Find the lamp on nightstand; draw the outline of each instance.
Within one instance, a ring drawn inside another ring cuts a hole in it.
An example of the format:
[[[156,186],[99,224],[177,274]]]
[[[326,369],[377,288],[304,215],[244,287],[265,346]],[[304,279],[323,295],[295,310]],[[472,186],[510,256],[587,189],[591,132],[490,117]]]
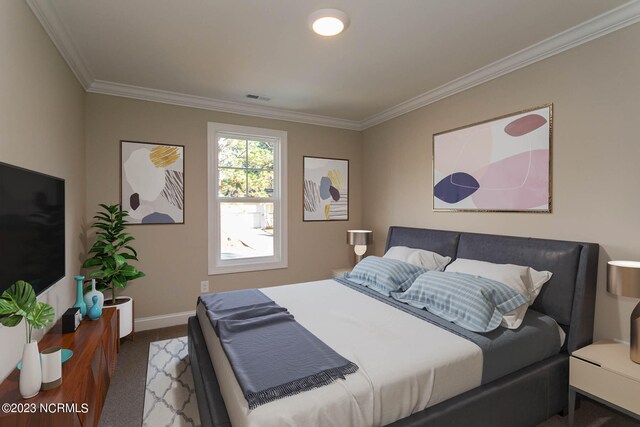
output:
[[[347,244],[354,246],[356,264],[362,260],[363,256],[367,249],[367,246],[373,243],[373,232],[369,230],[347,230]]]
[[[617,295],[636,298],[640,298],[640,262],[630,261],[609,261],[607,267],[607,288],[608,292]],[[640,302],[631,313],[630,359],[633,361],[640,364]]]

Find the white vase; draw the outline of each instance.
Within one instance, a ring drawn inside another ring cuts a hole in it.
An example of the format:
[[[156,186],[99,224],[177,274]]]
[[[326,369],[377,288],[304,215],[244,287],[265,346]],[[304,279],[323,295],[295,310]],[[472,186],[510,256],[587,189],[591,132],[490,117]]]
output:
[[[87,307],[87,313],[93,304],[93,299],[92,299],[94,295],[98,296],[98,304],[101,309],[104,307],[104,296],[102,292],[96,290],[96,282],[93,278],[91,283],[92,289],[84,295],[83,299]]]
[[[19,385],[20,394],[25,399],[33,397],[40,391],[42,380],[42,372],[38,345],[36,340],[31,340],[31,342],[24,345],[22,360],[22,364],[20,372]]]

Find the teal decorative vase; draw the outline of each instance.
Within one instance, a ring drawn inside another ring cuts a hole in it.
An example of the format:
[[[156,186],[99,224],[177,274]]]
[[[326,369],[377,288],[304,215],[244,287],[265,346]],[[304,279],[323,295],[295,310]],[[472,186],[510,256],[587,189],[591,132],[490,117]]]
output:
[[[100,317],[102,313],[102,309],[99,304],[98,298],[100,298],[96,295],[93,295],[92,300],[92,304],[89,310],[88,311],[88,315],[91,320],[96,320]]]
[[[77,288],[76,303],[72,306],[80,308],[82,319],[86,315],[87,311],[87,306],[83,298],[83,284],[84,276],[75,276],[74,278],[77,282]]]
[[[102,311],[104,300],[104,296],[102,292],[96,290],[96,280],[92,278],[91,283],[91,290],[87,292],[84,296],[84,301],[87,307],[87,310],[90,310],[94,303],[92,298],[97,295],[97,303]]]

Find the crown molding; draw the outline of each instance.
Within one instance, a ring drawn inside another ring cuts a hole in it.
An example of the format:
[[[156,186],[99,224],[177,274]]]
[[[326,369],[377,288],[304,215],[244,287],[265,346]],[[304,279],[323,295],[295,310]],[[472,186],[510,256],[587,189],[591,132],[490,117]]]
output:
[[[26,2],[84,89],[88,92],[111,95],[203,109],[295,122],[360,131],[360,121],[350,120],[306,113],[266,106],[222,100],[174,92],[104,81],[95,79],[93,75],[82,58],[67,29],[55,10],[54,3],[49,0],[26,0]]]
[[[149,101],[223,112],[361,131],[479,85],[610,33],[636,23],[640,21],[640,0],[633,0],[620,6],[524,49],[390,108],[359,121],[311,114],[272,107],[217,99],[168,91],[99,80],[95,79],[79,53],[69,33],[57,14],[51,1],[47,0],[25,0],[80,82],[87,92],[125,97]]]
[[[74,43],[67,29],[56,12],[53,6],[53,2],[45,0],[26,0],[26,2],[74,74],[85,90],[87,89],[93,80],[92,75]]]
[[[344,119],[298,112],[266,106],[248,104],[174,92],[105,81],[96,80],[88,87],[87,92],[117,96],[162,103],[237,114],[324,126],[361,131],[360,122]]]
[[[369,117],[359,122],[363,130],[443,99],[502,76],[592,40],[636,23],[640,21],[640,0],[633,0],[616,8],[510,55],[434,89],[417,96]]]

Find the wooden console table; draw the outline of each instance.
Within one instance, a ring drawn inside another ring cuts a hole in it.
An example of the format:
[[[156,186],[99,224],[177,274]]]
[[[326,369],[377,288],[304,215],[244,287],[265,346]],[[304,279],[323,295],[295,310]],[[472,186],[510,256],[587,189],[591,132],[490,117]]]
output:
[[[15,369],[0,386],[0,404],[5,404],[0,414],[0,426],[66,426],[94,427],[98,425],[102,408],[115,367],[119,341],[118,316],[116,308],[104,308],[102,318],[94,321],[87,319],[83,320],[75,333],[62,334],[61,320],[47,333],[39,343],[40,350],[53,346],[58,346],[73,350],[73,357],[62,365],[62,385],[54,389],[40,393],[31,399],[23,399],[19,392],[19,371]],[[6,404],[13,405],[16,411],[8,413],[4,409]]]

